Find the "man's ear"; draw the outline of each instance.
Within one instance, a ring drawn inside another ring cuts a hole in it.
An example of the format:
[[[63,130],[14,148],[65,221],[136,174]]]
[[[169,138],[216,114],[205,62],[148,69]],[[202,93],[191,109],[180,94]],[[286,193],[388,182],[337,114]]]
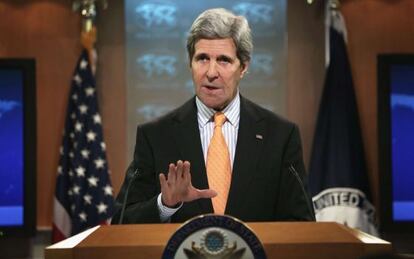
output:
[[[250,62],[248,61],[247,61],[243,64],[241,64],[241,68],[242,68],[241,73],[241,77],[242,79],[247,72],[249,67]]]

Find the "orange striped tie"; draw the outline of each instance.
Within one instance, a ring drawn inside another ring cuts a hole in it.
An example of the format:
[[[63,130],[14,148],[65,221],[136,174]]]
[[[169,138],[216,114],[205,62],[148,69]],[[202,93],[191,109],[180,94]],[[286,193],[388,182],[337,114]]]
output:
[[[229,191],[231,180],[231,175],[230,158],[229,151],[222,132],[222,126],[226,120],[225,114],[218,112],[214,116],[214,120],[215,124],[213,136],[211,139],[208,150],[207,159],[207,171],[209,187],[217,192],[219,194],[216,197],[212,198],[213,207],[216,214],[224,214],[225,209]]]

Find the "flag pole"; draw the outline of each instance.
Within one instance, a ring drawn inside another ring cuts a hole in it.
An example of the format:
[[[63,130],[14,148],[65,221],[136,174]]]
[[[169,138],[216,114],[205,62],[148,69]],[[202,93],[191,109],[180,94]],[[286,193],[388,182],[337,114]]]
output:
[[[79,11],[82,17],[81,43],[83,47],[87,50],[89,60],[93,74],[95,74],[96,69],[97,55],[95,47],[97,36],[96,19],[98,11],[98,1],[103,10],[107,9],[108,5],[108,0],[74,0],[72,7],[74,11]]]

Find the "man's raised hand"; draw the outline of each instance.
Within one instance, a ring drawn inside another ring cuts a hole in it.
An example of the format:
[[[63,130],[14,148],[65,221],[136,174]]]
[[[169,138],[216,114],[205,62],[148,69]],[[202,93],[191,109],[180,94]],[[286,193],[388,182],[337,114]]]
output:
[[[179,203],[184,202],[189,202],[197,199],[204,198],[212,198],[217,195],[216,191],[209,189],[200,190],[193,187],[191,180],[190,166],[190,162],[178,160],[176,165],[172,163],[169,165],[169,169],[167,177],[163,174],[159,174],[159,178],[161,187],[162,198],[162,202],[165,206],[170,207],[176,207]]]

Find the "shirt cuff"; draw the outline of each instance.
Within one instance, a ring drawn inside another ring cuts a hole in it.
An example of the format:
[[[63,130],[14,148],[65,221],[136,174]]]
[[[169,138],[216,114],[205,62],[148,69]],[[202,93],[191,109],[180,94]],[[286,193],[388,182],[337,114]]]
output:
[[[170,217],[182,207],[183,203],[179,203],[181,204],[176,208],[171,208],[166,206],[162,204],[162,197],[161,199],[162,194],[161,193],[158,195],[157,202],[158,208],[161,222],[166,222],[170,220]]]

